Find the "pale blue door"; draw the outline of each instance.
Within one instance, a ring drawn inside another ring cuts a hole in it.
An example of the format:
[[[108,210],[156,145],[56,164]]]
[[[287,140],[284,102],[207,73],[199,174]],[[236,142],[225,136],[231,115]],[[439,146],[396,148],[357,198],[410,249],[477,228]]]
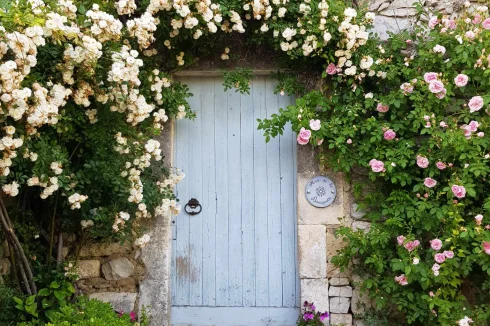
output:
[[[194,95],[190,101],[191,108],[197,112],[197,117],[194,121],[184,120],[177,121],[175,127],[174,165],[184,170],[186,176],[177,189],[177,195],[183,207],[193,197],[203,206],[200,215],[188,215],[183,211],[177,216],[173,227],[172,292],[171,325],[218,326],[265,325],[294,326],[299,313],[299,279],[297,270],[296,201],[296,140],[289,127],[284,134],[266,143],[262,132],[257,130],[257,119],[269,117],[291,103],[292,98],[273,94],[276,82],[268,77],[255,77],[251,83],[251,95],[241,95],[233,90],[224,93],[221,77],[186,77],[181,81],[187,84]]]

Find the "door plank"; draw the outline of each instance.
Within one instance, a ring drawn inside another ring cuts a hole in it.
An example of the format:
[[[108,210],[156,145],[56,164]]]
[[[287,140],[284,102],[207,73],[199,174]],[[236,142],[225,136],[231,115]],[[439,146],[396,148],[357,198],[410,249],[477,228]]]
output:
[[[296,320],[299,314],[299,308],[270,308],[248,307],[216,307],[212,308],[206,307],[172,307],[171,313],[173,321],[172,326],[239,326],[292,326],[296,325]]]
[[[254,203],[255,199],[254,186],[254,133],[255,129],[254,118],[254,104],[252,95],[241,96],[241,164],[242,196],[241,200],[242,210],[242,228],[243,262],[243,305],[247,307],[255,306],[255,287],[256,271],[255,260],[257,254],[255,250],[255,216]],[[254,90],[257,86],[254,81],[251,86],[251,94],[254,94]]]
[[[242,194],[241,189],[241,175],[240,130],[240,116],[241,112],[240,103],[240,93],[232,91],[227,91],[228,103],[228,133],[227,137],[228,141],[228,186],[229,196],[228,200],[229,222],[229,297],[228,306],[242,306],[243,302],[242,283],[243,285],[242,252],[242,229],[241,198]]]
[[[283,288],[283,307],[297,307],[296,288],[297,279],[296,266],[296,255],[295,250],[296,246],[295,237],[296,224],[295,201],[290,198],[295,198],[294,191],[296,184],[295,169],[293,164],[289,160],[280,166],[281,194],[280,199],[281,205],[282,239],[282,270],[283,280],[282,284]],[[281,157],[288,158],[294,157],[296,153],[293,149],[295,143],[295,139],[292,132],[286,132],[279,137]],[[288,96],[281,96],[278,103],[278,107],[286,109],[287,105],[292,104],[292,99]],[[291,126],[289,122],[285,127],[285,130],[291,130]]]
[[[281,252],[282,238],[281,236],[282,232],[280,200],[281,196],[280,179],[280,162],[279,139],[280,138],[276,137],[271,139],[267,144],[267,180],[268,202],[268,225],[269,273],[269,306],[278,307],[282,307],[282,259]],[[274,89],[276,84],[275,80],[266,79],[265,84],[265,94],[267,110],[267,118],[278,111],[278,96],[274,94]],[[257,141],[264,141],[264,138]]]
[[[222,90],[223,87],[219,79],[214,79],[215,107],[215,119],[216,127],[214,131],[215,135],[216,167],[216,186],[218,190],[216,226],[216,306],[227,306],[229,297],[229,258],[228,254],[229,248],[229,241],[228,236],[229,232],[228,205],[229,200],[228,179],[228,172],[229,162],[227,141],[228,127],[228,109],[227,96]]]
[[[187,201],[193,197],[202,202],[203,187],[203,170],[202,166],[203,158],[203,153],[208,153],[207,144],[202,142],[202,133],[207,132],[206,126],[202,127],[202,114],[203,108],[201,104],[202,99],[201,82],[201,78],[189,78],[189,83],[193,85],[193,95],[188,102],[190,106],[196,108],[197,112],[195,120],[191,122],[192,124],[192,130],[191,135],[198,135],[198,137],[189,137],[188,141],[189,163],[189,168],[192,173],[192,178],[188,184],[189,197],[183,198],[183,204],[187,203]],[[202,253],[203,245],[202,222],[202,211],[201,214],[193,216],[189,215],[189,238],[190,243],[189,248],[190,267],[189,272],[189,305],[194,306],[198,306],[202,305],[202,289],[203,285],[202,276]]]
[[[269,288],[268,284],[269,280],[268,233],[268,215],[267,211],[268,207],[267,178],[267,148],[261,131],[257,130],[258,123],[257,118],[264,119],[267,115],[267,111],[265,99],[265,78],[258,77],[254,81],[256,87],[253,88],[254,112],[254,180],[255,206],[255,234],[256,262],[256,306],[269,306]]]
[[[189,251],[189,216],[182,210],[176,219],[177,228],[176,255],[176,289],[175,287],[176,295],[174,301],[176,305],[189,305],[189,299],[190,260]],[[190,175],[177,185],[177,193],[178,197],[184,200],[189,197],[188,185],[194,176],[189,165],[189,143],[188,139],[189,131],[189,120],[181,120],[177,126],[176,131],[176,140],[181,149],[177,149],[175,154],[176,166],[179,166],[184,172]],[[183,81],[188,82],[188,79]]]
[[[200,107],[202,118],[202,143],[206,150],[203,150],[203,161],[201,162],[203,166],[203,190],[201,206],[203,210],[200,215],[203,222],[203,264],[203,278],[202,285],[203,293],[202,295],[203,299],[202,304],[205,306],[216,306],[216,214],[217,200],[216,177],[216,168],[215,159],[216,153],[214,129],[215,131],[215,102],[214,81],[207,78],[201,78],[201,88],[202,94]]]

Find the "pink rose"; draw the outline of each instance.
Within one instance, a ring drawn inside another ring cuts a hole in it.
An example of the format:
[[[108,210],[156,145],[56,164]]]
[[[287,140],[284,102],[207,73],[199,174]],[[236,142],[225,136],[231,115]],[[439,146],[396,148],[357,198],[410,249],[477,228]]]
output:
[[[474,24],[479,24],[481,21],[481,16],[480,14],[476,14],[473,19],[472,22]]]
[[[478,111],[483,107],[484,103],[483,98],[480,96],[475,96],[471,98],[468,104],[469,108],[470,108],[470,112],[473,112]]]
[[[429,28],[432,29],[439,23],[439,21],[437,17],[438,16],[432,16],[429,20]]]
[[[308,143],[311,136],[311,131],[304,128],[301,128],[299,135],[297,136],[297,140],[298,144],[303,145],[309,144]]]
[[[369,164],[371,167],[373,172],[384,172],[385,170],[384,163],[381,161],[375,160],[377,159],[372,159],[369,163]]]
[[[467,75],[463,74],[459,74],[455,77],[454,81],[456,86],[461,87],[463,87],[467,85],[469,79]]]
[[[321,124],[320,120],[313,120],[313,119],[309,121],[309,125],[311,129],[312,130],[317,131],[321,128]]]
[[[487,18],[483,21],[482,26],[483,28],[487,30],[490,30],[490,18]]]
[[[410,241],[405,244],[404,247],[406,249],[410,252],[417,248],[420,244],[421,243],[417,240],[413,240],[415,241]]]
[[[349,138],[346,142],[348,144],[352,144],[352,139]]]
[[[446,258],[451,259],[454,257],[454,252],[450,250],[449,251],[445,251],[442,253]]]
[[[472,120],[468,125],[468,130],[472,132],[476,132],[479,126],[479,123],[476,121]]]
[[[337,73],[337,68],[335,64],[333,63],[331,63],[327,66],[326,71],[328,75],[333,75]]]
[[[319,141],[318,139],[317,145],[319,146],[323,143],[324,139],[320,139]]]
[[[434,72],[429,72],[424,74],[424,79],[427,83],[431,83],[429,82],[434,81],[438,79],[438,74]]]
[[[446,168],[446,164],[443,162],[439,161],[436,163],[436,167],[441,170],[447,169]]]
[[[401,91],[402,89],[405,96],[406,95],[413,92],[414,88],[412,85],[413,84],[407,83],[403,83],[400,87]]]
[[[467,31],[465,34],[466,37],[471,40],[475,38],[476,35],[475,34],[473,31]]]
[[[434,81],[430,81],[429,86],[429,90],[433,93],[438,93],[443,92],[444,89],[445,91],[444,85],[441,81],[437,80],[432,80]]]
[[[454,195],[458,198],[464,198],[466,193],[465,187],[463,186],[456,185],[452,185],[451,189]]]
[[[432,269],[433,272],[435,276],[438,276],[439,275],[440,265],[436,263],[434,263],[431,269]]]
[[[437,181],[429,177],[426,177],[424,181],[424,185],[429,188],[430,188],[434,187],[437,183]]]
[[[449,126],[443,121],[441,121],[439,125],[441,126],[439,127],[445,128]]]
[[[442,241],[439,239],[432,239],[434,240],[430,240],[430,244],[432,249],[437,251],[441,249],[442,247]]]
[[[396,276],[394,279],[397,283],[403,286],[408,284],[408,280],[406,276],[403,274],[399,275],[401,276]]]
[[[477,136],[481,138],[484,137],[484,132],[479,132],[478,131]]]
[[[395,138],[396,137],[396,133],[391,129],[387,130],[384,134],[384,139],[387,140],[391,140]]]
[[[487,242],[485,240],[482,244],[485,252],[487,255],[490,255],[490,242]]]
[[[401,235],[397,237],[397,241],[398,245],[401,245],[399,246],[403,245],[404,242],[406,238],[402,235]]]
[[[445,255],[440,253],[437,254],[436,253],[434,257],[436,262],[440,264],[444,262],[446,259]]]
[[[389,106],[381,103],[378,103],[377,107],[377,111],[383,113],[388,112],[389,108]]]
[[[417,156],[417,165],[421,168],[427,168],[429,165],[429,160],[425,157],[421,156]]]
[[[429,294],[430,297],[434,297],[434,295],[433,291],[430,291]]]
[[[447,28],[451,29],[455,29],[456,27],[456,21],[453,19],[446,19],[444,23],[446,27]]]
[[[437,44],[438,45],[434,46],[433,51],[436,53],[440,53],[444,55],[446,52],[446,48],[444,46]]]
[[[483,219],[483,215],[481,214],[479,214],[474,217],[477,225],[481,225],[482,219]]]
[[[469,126],[465,124],[461,127],[464,131],[464,134],[467,139],[470,139],[472,134],[472,133]]]
[[[443,99],[445,96],[447,92],[445,88],[440,92],[435,94],[436,97],[440,99]]]

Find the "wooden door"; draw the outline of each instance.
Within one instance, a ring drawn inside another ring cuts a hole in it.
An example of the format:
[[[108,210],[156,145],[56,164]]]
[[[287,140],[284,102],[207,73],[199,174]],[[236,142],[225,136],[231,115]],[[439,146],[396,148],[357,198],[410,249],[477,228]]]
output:
[[[183,211],[175,219],[173,235],[172,284],[172,325],[216,326],[263,325],[294,326],[299,313],[299,279],[297,270],[296,199],[296,140],[290,128],[286,128],[284,134],[266,144],[263,132],[257,130],[257,119],[269,117],[293,102],[290,97],[273,94],[276,82],[268,77],[255,77],[252,82],[250,95],[242,95],[232,90],[224,92],[221,77],[188,77],[181,80],[187,84],[194,95],[190,100],[190,106],[198,113],[195,120],[180,120],[176,122],[175,137],[174,166],[181,168],[187,175],[175,190],[183,208],[190,198],[196,198],[202,206],[202,212],[198,215],[188,215]]]

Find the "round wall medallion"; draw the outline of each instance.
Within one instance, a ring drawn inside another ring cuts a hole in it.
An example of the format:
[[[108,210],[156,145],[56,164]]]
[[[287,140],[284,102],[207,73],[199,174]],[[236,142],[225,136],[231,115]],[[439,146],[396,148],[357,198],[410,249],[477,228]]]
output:
[[[310,204],[316,207],[320,207],[321,208],[326,207],[332,204],[336,197],[336,189],[335,185],[332,180],[327,177],[323,176],[318,176],[313,178],[308,182],[306,186],[305,193],[307,199]]]

